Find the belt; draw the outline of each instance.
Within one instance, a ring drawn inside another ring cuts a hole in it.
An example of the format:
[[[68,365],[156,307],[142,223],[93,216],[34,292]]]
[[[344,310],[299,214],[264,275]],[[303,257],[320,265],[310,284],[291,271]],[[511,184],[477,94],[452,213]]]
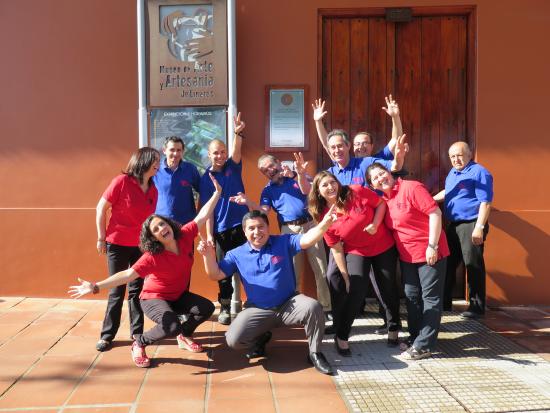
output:
[[[302,217],[295,220],[283,222],[282,225],[302,225],[312,220],[312,218],[308,216],[304,217]]]

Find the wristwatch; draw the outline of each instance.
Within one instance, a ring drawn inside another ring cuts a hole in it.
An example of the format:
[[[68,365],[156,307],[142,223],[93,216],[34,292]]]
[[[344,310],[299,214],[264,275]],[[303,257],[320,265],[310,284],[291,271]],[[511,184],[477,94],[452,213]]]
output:
[[[434,245],[430,243],[428,243],[428,247],[433,249],[433,250],[437,251],[439,246],[438,245]]]

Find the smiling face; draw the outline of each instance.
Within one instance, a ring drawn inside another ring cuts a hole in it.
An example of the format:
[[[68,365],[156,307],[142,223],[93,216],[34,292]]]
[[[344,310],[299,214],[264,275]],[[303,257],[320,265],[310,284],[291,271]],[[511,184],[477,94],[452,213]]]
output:
[[[212,141],[209,146],[208,151],[208,157],[212,165],[212,170],[218,171],[222,169],[224,165],[228,158],[226,145],[222,142],[218,141]]]
[[[153,176],[156,174],[160,167],[160,158],[158,154],[156,154],[155,159],[154,161],[146,172],[145,171],[144,177],[148,178]]]
[[[281,164],[278,160],[274,160],[269,158],[263,158],[259,163],[258,167],[261,173],[267,178],[271,181],[275,182],[279,182],[281,179],[281,173],[282,169]]]
[[[319,186],[318,190],[321,197],[325,199],[328,205],[331,205],[335,203],[337,199],[340,186],[339,182],[331,176],[326,176],[319,181]]]
[[[472,157],[471,155],[471,151],[468,145],[464,142],[457,142],[450,146],[449,153],[449,157],[452,165],[458,172],[464,169],[470,161]]]
[[[377,190],[381,190],[385,193],[387,193],[394,187],[395,181],[392,175],[386,170],[382,168],[376,167],[368,171],[372,187]]]
[[[371,156],[373,151],[373,143],[372,139],[368,134],[360,133],[354,137],[353,142],[353,146],[354,156],[362,158],[363,157]]]
[[[164,220],[160,218],[156,217],[151,220],[149,225],[149,229],[152,234],[161,244],[165,245],[169,243],[170,241],[174,240],[174,234],[172,229],[170,225]]]
[[[177,168],[182,159],[184,151],[183,146],[180,142],[169,141],[162,150],[166,158],[166,162],[169,168]]]
[[[341,135],[334,135],[329,138],[327,143],[330,156],[336,162],[341,166],[344,167],[349,163],[350,156],[349,152],[350,146]]]
[[[269,238],[269,229],[268,225],[263,218],[258,217],[252,218],[246,220],[244,227],[244,232],[247,239],[251,246],[257,249],[261,249],[265,245]]]

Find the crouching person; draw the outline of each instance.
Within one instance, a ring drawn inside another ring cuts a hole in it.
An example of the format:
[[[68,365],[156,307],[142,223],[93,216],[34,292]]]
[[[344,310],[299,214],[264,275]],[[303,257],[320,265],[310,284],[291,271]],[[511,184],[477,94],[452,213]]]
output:
[[[309,344],[309,360],[320,373],[332,374],[332,368],[320,350],[324,331],[324,313],[321,304],[314,299],[296,292],[296,281],[293,265],[293,256],[318,242],[336,218],[331,209],[320,223],[302,235],[270,235],[268,219],[265,213],[255,210],[244,215],[242,223],[247,242],[227,253],[224,259],[217,263],[214,247],[210,242],[200,241],[198,250],[203,256],[206,271],[210,279],[217,281],[230,276],[238,270],[248,299],[244,309],[232,323],[225,336],[229,347],[236,349],[248,348],[247,358],[261,357],[265,355],[265,346],[271,338],[271,329],[281,326],[303,325]]]

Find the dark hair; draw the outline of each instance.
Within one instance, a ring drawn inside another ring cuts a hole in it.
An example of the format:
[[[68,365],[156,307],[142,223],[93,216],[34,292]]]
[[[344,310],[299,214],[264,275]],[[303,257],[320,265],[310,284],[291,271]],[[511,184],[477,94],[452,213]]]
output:
[[[373,162],[367,169],[365,175],[365,179],[367,183],[371,186],[372,186],[371,178],[370,177],[370,173],[373,169],[377,168],[382,169],[389,173],[391,173],[385,166],[378,162]]]
[[[338,194],[336,204],[336,208],[344,208],[347,201],[351,199],[353,193],[347,185],[342,185],[334,175],[327,171],[320,171],[314,178],[311,189],[308,195],[308,209],[310,214],[316,222],[320,221],[323,213],[327,206],[327,201],[320,195],[319,186],[321,180],[327,177],[331,177],[339,184]]]
[[[252,210],[245,214],[242,220],[242,226],[244,231],[245,226],[247,220],[260,218],[264,220],[267,225],[269,225],[269,221],[267,216],[263,211],[259,210]]]
[[[178,143],[179,143],[182,145],[182,149],[185,149],[185,145],[183,139],[178,136],[168,136],[170,137],[166,137],[163,143],[163,148],[167,149],[166,148],[169,142]]]
[[[354,141],[356,137],[360,135],[364,135],[369,137],[370,139],[370,143],[373,144],[375,143],[374,135],[368,132],[364,131],[359,131],[361,132],[357,132],[354,137],[353,139]]]
[[[149,147],[142,147],[133,153],[125,170],[123,173],[127,175],[136,178],[143,185],[143,177],[146,171],[147,172],[157,159],[160,159],[160,154],[156,149]]]
[[[326,140],[328,146],[328,142],[332,136],[336,136],[337,135],[342,136],[343,139],[348,146],[350,146],[350,142],[347,134],[344,130],[340,129],[335,129],[328,133]]]
[[[157,218],[163,220],[171,227],[174,234],[174,239],[177,240],[180,238],[181,232],[181,225],[177,222],[171,219],[161,215],[156,214],[152,214],[146,219],[142,225],[140,236],[140,243],[139,247],[142,252],[148,252],[153,255],[158,254],[164,251],[164,247],[162,243],[156,239],[150,229],[150,225],[153,219]]]

